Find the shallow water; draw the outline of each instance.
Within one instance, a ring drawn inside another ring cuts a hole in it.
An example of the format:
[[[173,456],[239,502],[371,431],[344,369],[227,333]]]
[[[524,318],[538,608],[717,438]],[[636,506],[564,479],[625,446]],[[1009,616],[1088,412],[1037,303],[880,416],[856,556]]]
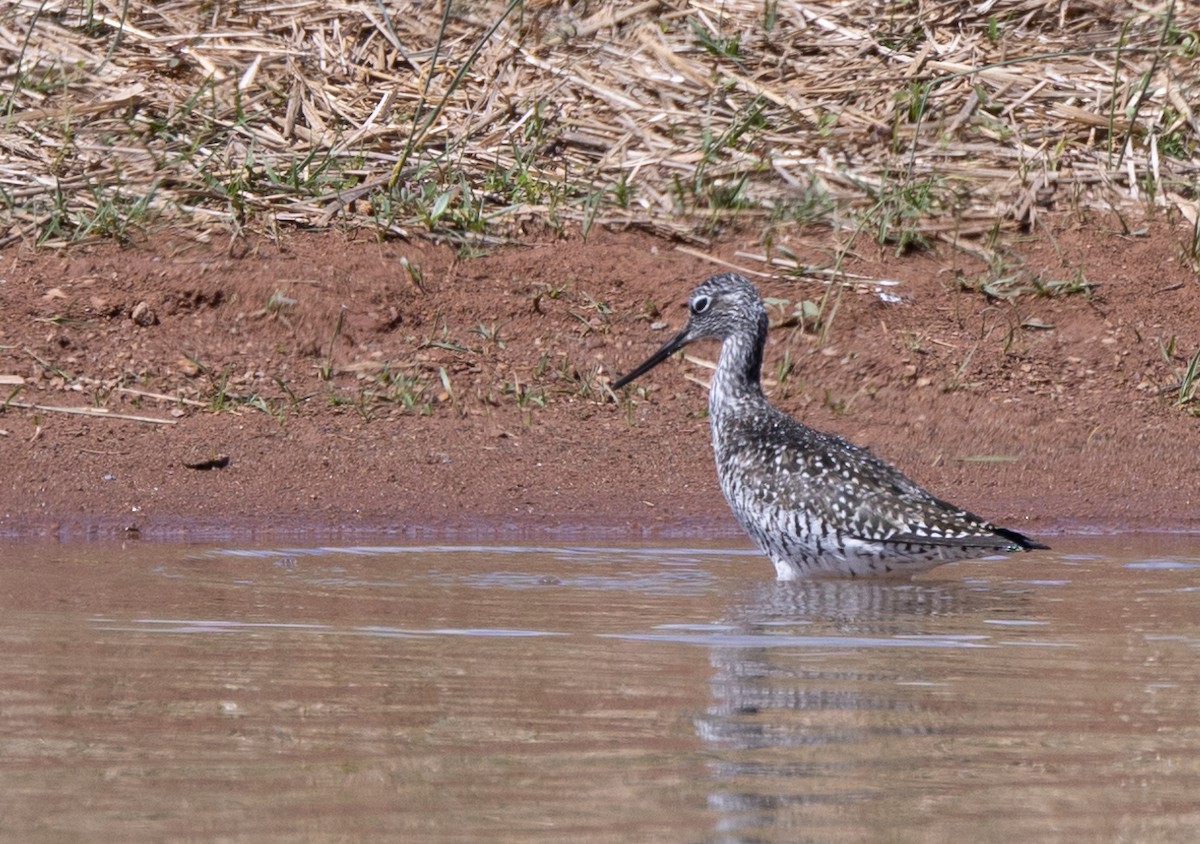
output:
[[[913,583],[775,583],[769,563],[741,546],[543,547],[222,548],[164,544],[0,544],[0,838],[6,841],[319,840],[657,841],[950,840],[1192,840],[1200,824],[1200,537],[1059,538],[1054,552],[944,566]]]

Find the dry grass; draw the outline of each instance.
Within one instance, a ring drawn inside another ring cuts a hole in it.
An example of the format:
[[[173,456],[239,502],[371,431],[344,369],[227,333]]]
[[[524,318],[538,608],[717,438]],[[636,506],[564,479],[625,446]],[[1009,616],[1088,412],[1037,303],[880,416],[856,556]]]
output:
[[[161,223],[240,231],[290,225],[368,227],[383,234],[428,235],[486,242],[511,236],[529,223],[559,227],[628,223],[697,239],[735,217],[770,228],[790,221],[817,222],[903,244],[930,238],[984,235],[1032,223],[1043,209],[1173,210],[1195,225],[1200,171],[1200,6],[1071,0],[992,0],[984,3],[757,0],[585,3],[459,1],[442,8],[397,0],[202,3],[134,0],[12,0],[1,10],[0,242],[61,243],[96,237],[128,238]]]

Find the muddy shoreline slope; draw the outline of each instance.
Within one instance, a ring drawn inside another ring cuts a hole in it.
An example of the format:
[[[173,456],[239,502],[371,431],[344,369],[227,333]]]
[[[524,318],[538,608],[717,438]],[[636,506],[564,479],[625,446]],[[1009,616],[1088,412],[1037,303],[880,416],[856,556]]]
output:
[[[133,248],[104,243],[57,253],[10,247],[0,254],[0,368],[9,402],[0,413],[0,533],[10,536],[143,537],[357,533],[532,536],[737,531],[715,485],[704,410],[706,367],[716,346],[698,346],[693,360],[668,363],[614,402],[605,385],[642,359],[684,320],[683,304],[692,283],[731,264],[761,273],[752,235],[727,237],[703,254],[649,234],[593,230],[588,238],[553,235],[467,259],[442,246],[332,233],[294,233],[255,242],[239,256],[166,231]],[[1195,402],[1179,405],[1177,384],[1200,339],[1200,281],[1178,261],[1180,230],[1153,224],[1135,237],[1096,222],[1069,225],[1019,244],[1022,271],[1044,288],[1001,299],[979,289],[981,262],[948,247],[897,257],[891,248],[856,256],[844,269],[862,282],[831,290],[812,280],[760,278],[775,323],[764,369],[774,401],[806,422],[869,447],[939,494],[1013,528],[1037,532],[1200,528],[1200,425]],[[826,235],[815,229],[792,240],[793,255],[819,259]]]

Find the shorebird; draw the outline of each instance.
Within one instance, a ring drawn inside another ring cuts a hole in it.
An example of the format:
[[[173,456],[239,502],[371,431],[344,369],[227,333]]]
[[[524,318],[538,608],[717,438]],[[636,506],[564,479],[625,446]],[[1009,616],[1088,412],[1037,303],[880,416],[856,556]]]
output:
[[[738,274],[719,274],[705,280],[690,293],[688,320],[684,328],[637,368],[613,384],[614,391],[634,381],[690,342],[712,337],[723,342],[708,396],[708,410],[716,467],[722,492],[741,527],[771,560],[781,581],[814,576],[907,576],[950,561],[999,553],[1049,548],[1018,532],[996,526],[968,511],[937,498],[888,463],[840,437],[812,429],[772,406],[763,393],[760,376],[769,318],[755,285]]]

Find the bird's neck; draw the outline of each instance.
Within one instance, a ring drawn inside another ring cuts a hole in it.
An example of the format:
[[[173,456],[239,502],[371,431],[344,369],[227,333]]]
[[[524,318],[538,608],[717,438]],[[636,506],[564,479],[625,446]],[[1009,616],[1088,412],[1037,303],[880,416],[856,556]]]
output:
[[[716,370],[712,379],[708,402],[710,417],[716,425],[718,420],[736,407],[747,403],[766,402],[761,387],[761,366],[768,322],[764,313],[754,335],[740,334],[728,337],[723,341]]]

